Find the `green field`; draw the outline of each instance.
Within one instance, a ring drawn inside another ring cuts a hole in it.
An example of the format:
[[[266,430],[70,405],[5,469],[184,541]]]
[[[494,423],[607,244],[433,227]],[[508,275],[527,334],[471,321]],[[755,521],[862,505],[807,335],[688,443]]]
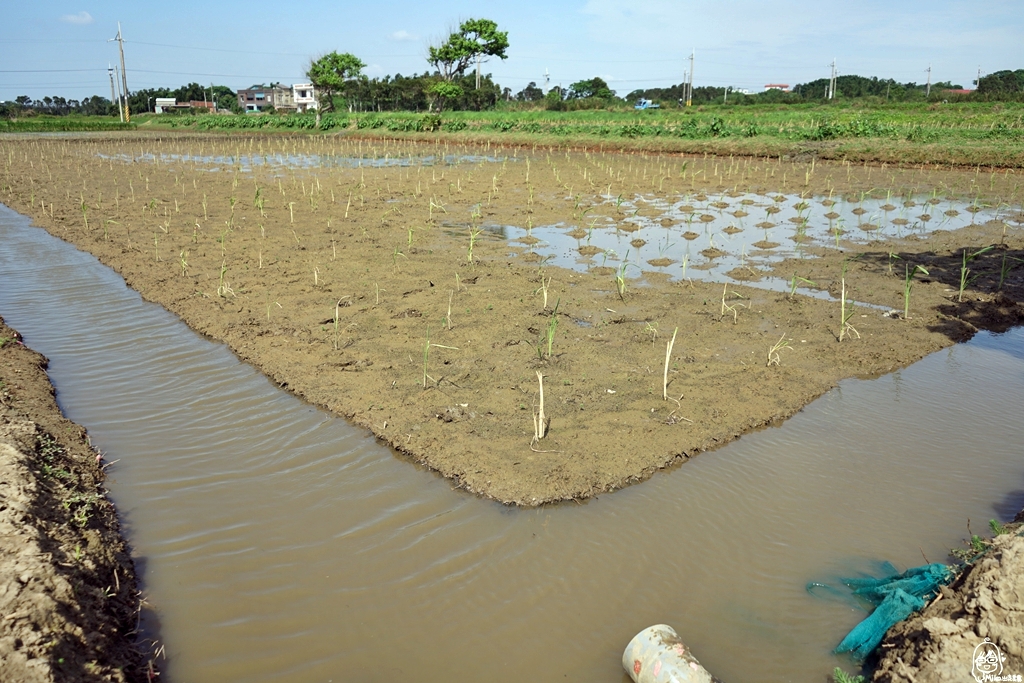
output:
[[[440,115],[408,112],[338,113],[324,114],[320,132],[432,139],[439,137],[466,142],[596,148],[727,155],[813,157],[889,163],[926,163],[1013,168],[1024,167],[1024,104],[1009,102],[902,103],[884,104],[855,101],[839,104],[708,105],[686,109],[549,111],[536,109],[509,109],[479,112],[445,112]],[[139,125],[141,130],[316,132],[313,114],[199,115],[141,115],[130,124],[93,117],[42,117],[0,122],[0,132],[116,130]]]
[[[136,128],[136,123],[123,123],[119,119],[94,116],[80,116],[76,115],[62,116],[40,115],[30,117],[14,119],[0,119],[0,133],[59,132],[78,132],[101,131],[132,130]]]

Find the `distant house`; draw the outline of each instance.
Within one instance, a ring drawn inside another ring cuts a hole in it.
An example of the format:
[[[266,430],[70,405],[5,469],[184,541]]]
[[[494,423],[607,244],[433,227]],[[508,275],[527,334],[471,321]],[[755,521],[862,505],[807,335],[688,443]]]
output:
[[[302,84],[294,84],[292,88],[294,104],[299,112],[304,112],[318,108],[314,86],[310,83],[304,83]]]
[[[237,92],[238,102],[241,108],[247,112],[259,112],[271,107],[277,110],[296,110],[295,98],[292,89],[279,84],[272,83],[268,85],[257,84]]]
[[[969,95],[974,93],[974,90],[966,89],[945,89],[941,92],[948,94],[955,95]]]
[[[154,112],[158,114],[164,113],[166,110],[175,108],[177,104],[175,98],[163,98],[159,97],[155,99],[155,107]]]
[[[200,101],[193,101],[178,103],[175,98],[155,98],[155,105],[154,112],[159,114],[175,110],[198,109],[207,109],[213,112],[216,108],[214,102]]]
[[[778,90],[784,92],[789,92],[790,84],[766,84],[764,87],[765,91],[772,90]]]

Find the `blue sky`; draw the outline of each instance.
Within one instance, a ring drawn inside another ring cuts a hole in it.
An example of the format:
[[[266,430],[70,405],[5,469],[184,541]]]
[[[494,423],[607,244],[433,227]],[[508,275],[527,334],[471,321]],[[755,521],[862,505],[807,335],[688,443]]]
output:
[[[827,76],[834,57],[840,72],[924,83],[930,63],[933,82],[949,80],[969,88],[978,71],[1024,68],[1024,0],[957,1],[865,0],[861,3],[824,1],[692,0],[534,0],[484,5],[456,0],[441,3],[424,0],[269,2],[265,0],[182,0],[131,3],[89,0],[21,2],[7,0],[0,26],[0,100],[58,95],[72,99],[111,94],[106,69],[117,61],[116,43],[108,42],[122,22],[129,88],[174,87],[189,82],[225,84],[234,89],[265,81],[301,82],[310,57],[334,50],[353,53],[367,63],[367,76],[424,72],[427,44],[444,38],[461,19],[486,16],[509,33],[508,60],[491,60],[484,69],[516,93],[533,80],[542,86],[546,68],[554,86],[600,75],[622,96],[637,88],[668,86],[682,81],[691,49],[696,49],[695,84],[762,90],[765,83],[800,83]]]

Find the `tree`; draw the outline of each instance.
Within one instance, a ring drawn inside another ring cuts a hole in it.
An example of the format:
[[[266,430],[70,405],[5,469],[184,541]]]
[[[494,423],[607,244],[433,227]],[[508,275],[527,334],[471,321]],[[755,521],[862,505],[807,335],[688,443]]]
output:
[[[543,91],[535,84],[537,83],[531,81],[524,89],[515,95],[515,100],[523,102],[535,102],[543,99],[544,95]]]
[[[611,99],[615,97],[615,92],[611,90],[606,82],[598,76],[588,80],[581,80],[570,85],[568,99],[579,99],[592,98]]]
[[[331,52],[311,62],[306,74],[316,91],[319,106],[316,110],[316,128],[320,127],[321,110],[331,112],[335,111],[333,99],[336,94],[343,94],[351,81],[358,78],[366,65],[361,60],[350,53],[343,53]]]
[[[441,80],[428,87],[427,91],[435,97],[434,101],[437,105],[437,109],[439,112],[443,109],[445,101],[452,100],[456,100],[463,96],[464,91],[459,85],[443,80]]]
[[[994,72],[983,77],[977,82],[977,93],[987,95],[1000,95],[1024,92],[1024,69],[1019,69],[1015,71],[1003,70]]]
[[[496,56],[503,60],[507,58],[505,53],[509,46],[507,32],[498,31],[496,22],[485,19],[470,19],[461,23],[457,32],[452,32],[443,44],[429,47],[428,61],[440,74],[444,81],[452,82],[456,77],[464,76],[466,70],[473,61],[484,56]]]

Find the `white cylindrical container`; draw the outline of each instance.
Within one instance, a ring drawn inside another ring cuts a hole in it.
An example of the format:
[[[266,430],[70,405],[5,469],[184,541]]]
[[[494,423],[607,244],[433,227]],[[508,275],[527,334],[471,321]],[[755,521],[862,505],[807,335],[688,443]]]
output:
[[[721,683],[704,669],[671,626],[661,624],[646,628],[635,636],[626,647],[622,660],[623,667],[636,683]]]

